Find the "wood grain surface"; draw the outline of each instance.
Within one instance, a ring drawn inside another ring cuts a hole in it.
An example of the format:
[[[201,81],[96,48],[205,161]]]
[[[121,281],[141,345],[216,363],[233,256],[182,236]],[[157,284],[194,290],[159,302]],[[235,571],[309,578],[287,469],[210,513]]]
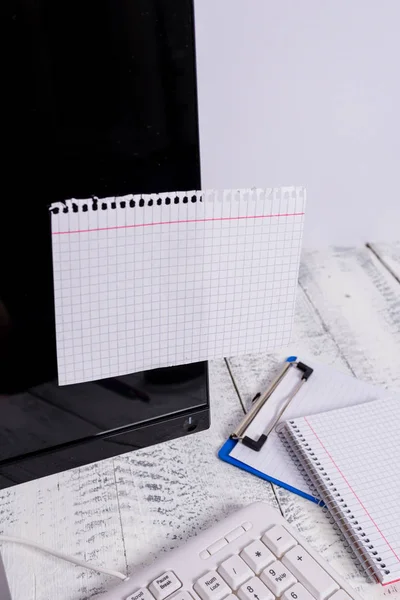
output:
[[[399,245],[373,244],[366,248],[305,252],[302,260],[293,342],[290,347],[279,352],[214,361],[210,365],[212,424],[210,430],[8,489],[0,491],[0,533],[25,537],[101,566],[131,573],[238,508],[256,500],[263,500],[276,507],[336,569],[344,575],[366,600],[386,598],[400,599],[400,587],[368,584],[349,558],[348,554],[320,508],[281,488],[269,484],[216,459],[217,451],[242,416],[254,394],[268,383],[279,360],[290,351],[307,354],[392,390],[400,390],[400,287],[396,272],[400,273]],[[118,580],[65,563],[41,553],[11,544],[2,544],[1,551],[14,600],[88,600],[117,585]]]
[[[388,243],[366,244],[375,254],[382,263],[393,275],[400,283],[400,242],[395,242],[393,243]]]

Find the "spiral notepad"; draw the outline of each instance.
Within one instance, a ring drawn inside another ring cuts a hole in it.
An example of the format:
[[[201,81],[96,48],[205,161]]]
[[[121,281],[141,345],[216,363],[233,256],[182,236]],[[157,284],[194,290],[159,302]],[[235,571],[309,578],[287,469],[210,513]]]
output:
[[[59,384],[69,384],[126,374],[132,372],[257,351],[282,345],[289,341],[293,319],[305,205],[305,189],[288,187],[262,190],[196,191],[69,201],[51,204],[51,215],[57,351]]]
[[[362,566],[384,584],[400,582],[400,398],[380,400],[288,421],[282,433],[300,464],[306,477],[324,503]]]
[[[313,374],[301,388],[282,415],[279,427],[272,430],[262,448],[257,452],[239,442],[230,449],[229,456],[240,463],[241,468],[251,468],[268,479],[314,501],[318,498],[296,467],[296,461],[289,456],[287,446],[283,445],[278,432],[280,425],[286,421],[308,415],[342,408],[387,397],[386,390],[367,382],[358,380],[349,374],[314,359],[301,353],[299,359],[313,369]],[[287,399],[301,380],[302,372],[297,369],[290,369],[246,430],[246,435],[257,440],[265,431]],[[292,355],[298,355],[293,347]]]

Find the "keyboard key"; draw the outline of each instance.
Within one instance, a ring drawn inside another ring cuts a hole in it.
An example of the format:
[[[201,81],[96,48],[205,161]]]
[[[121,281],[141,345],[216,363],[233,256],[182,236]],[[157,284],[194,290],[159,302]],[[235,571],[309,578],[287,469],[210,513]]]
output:
[[[282,558],[283,564],[288,567],[293,574],[317,600],[324,600],[329,596],[339,589],[339,586],[321,566],[299,545],[291,550]]]
[[[237,555],[234,555],[222,563],[218,569],[218,572],[228,584],[231,588],[235,590],[247,580],[251,578],[254,574],[245,562]]]
[[[236,528],[230,532],[225,536],[226,541],[229,543],[233,541],[239,537],[245,532],[244,528],[240,526]]]
[[[224,539],[226,538],[220,538],[222,539],[218,540],[212,544],[207,548],[207,549],[211,556],[212,555],[216,553],[225,546],[226,546],[228,542]]]
[[[210,556],[210,552],[209,554],[208,550],[205,550],[201,551],[199,555],[201,559],[205,560],[209,558]]]
[[[343,590],[340,590],[336,592],[329,600],[352,600],[350,596]]]
[[[174,594],[169,600],[194,600],[192,595],[187,591],[185,590],[181,590]]]
[[[287,532],[285,528],[279,525],[276,525],[267,531],[262,538],[262,540],[275,555],[278,559],[286,552],[292,548],[297,544],[296,540]]]
[[[281,597],[281,600],[315,600],[314,598],[301,584],[297,583],[286,591]]]
[[[195,592],[204,600],[221,600],[230,594],[232,591],[216,571],[211,571],[196,581],[194,587]]]
[[[178,579],[172,571],[168,571],[153,581],[149,586],[150,591],[157,600],[162,600],[177,590],[182,587],[182,583]]]
[[[276,561],[271,564],[264,570],[260,576],[261,579],[276,596],[280,596],[286,589],[296,583],[296,579],[290,571],[279,561]]]
[[[256,574],[258,574],[266,567],[270,564],[275,561],[276,557],[271,552],[260,540],[256,540],[244,548],[244,549],[240,554],[241,557]]]
[[[252,527],[252,523],[247,521],[243,523],[242,522],[242,526],[245,530],[246,531],[250,530]]]
[[[238,596],[240,600],[275,600],[274,597],[270,591],[261,581],[258,577],[254,577],[248,581],[248,582],[241,586],[237,592]]]
[[[148,588],[140,588],[135,592],[127,597],[125,600],[154,600],[153,596],[150,593],[147,589]]]

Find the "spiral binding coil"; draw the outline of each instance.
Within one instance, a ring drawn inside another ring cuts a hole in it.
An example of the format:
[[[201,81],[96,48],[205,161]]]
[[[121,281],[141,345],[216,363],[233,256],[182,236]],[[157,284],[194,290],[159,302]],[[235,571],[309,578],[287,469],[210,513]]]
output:
[[[103,210],[114,210],[118,208],[122,209],[139,207],[169,205],[184,203],[182,204],[201,202],[203,197],[194,195],[185,195],[182,197],[174,195],[164,197],[158,196],[154,198],[150,197],[143,198],[133,197],[129,199],[123,197],[119,198],[115,198],[111,201],[94,197],[81,204],[71,201],[72,212],[76,213],[80,211],[87,212],[90,210],[94,211]],[[52,214],[59,214],[60,208],[52,205],[49,209]],[[61,212],[69,214],[70,208],[65,202]]]
[[[296,466],[309,486],[312,493],[316,499],[321,499],[318,504],[322,506],[325,515],[338,534],[349,554],[359,570],[375,581],[376,573],[387,575],[391,572],[386,566],[361,526],[348,507],[317,457],[312,448],[293,421],[289,421],[291,428],[285,427],[280,428],[277,432],[281,440]],[[309,455],[300,457],[295,450],[300,445]],[[375,568],[370,563],[365,557],[366,553],[375,560]],[[316,470],[320,471],[319,481],[313,474]],[[343,518],[343,509],[346,513]],[[353,531],[358,530],[356,535]],[[339,509],[338,504],[342,510]]]
[[[296,453],[293,447],[287,438],[291,437],[289,432],[285,431],[285,424],[280,422],[279,426],[275,428],[275,429],[281,441],[290,457],[292,462],[300,473],[310,489],[315,500],[318,500],[317,504],[322,507],[324,506],[324,502],[321,500],[319,500],[319,495],[317,490],[307,471],[303,465],[299,457]]]
[[[337,523],[333,518],[329,508],[328,507],[329,503],[323,497],[323,492],[311,475],[308,469],[304,465],[295,451],[297,440],[293,437],[292,433],[284,428],[277,430],[279,436],[295,465],[308,485],[312,494],[322,508],[325,516],[333,527],[338,535],[346,550],[361,573],[365,573],[370,577],[366,565],[361,564],[366,561],[361,561],[349,543],[347,539]],[[307,467],[311,466],[309,459]]]

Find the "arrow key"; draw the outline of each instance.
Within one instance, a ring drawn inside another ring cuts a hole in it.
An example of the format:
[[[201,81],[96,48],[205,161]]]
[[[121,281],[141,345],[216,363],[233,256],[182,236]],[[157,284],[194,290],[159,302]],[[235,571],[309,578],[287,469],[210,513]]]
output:
[[[280,597],[284,591],[297,582],[292,573],[279,561],[276,561],[269,565],[261,574],[261,579],[275,595]]]
[[[275,600],[274,596],[271,592],[261,581],[258,577],[253,577],[238,589],[237,594],[240,600]]]

